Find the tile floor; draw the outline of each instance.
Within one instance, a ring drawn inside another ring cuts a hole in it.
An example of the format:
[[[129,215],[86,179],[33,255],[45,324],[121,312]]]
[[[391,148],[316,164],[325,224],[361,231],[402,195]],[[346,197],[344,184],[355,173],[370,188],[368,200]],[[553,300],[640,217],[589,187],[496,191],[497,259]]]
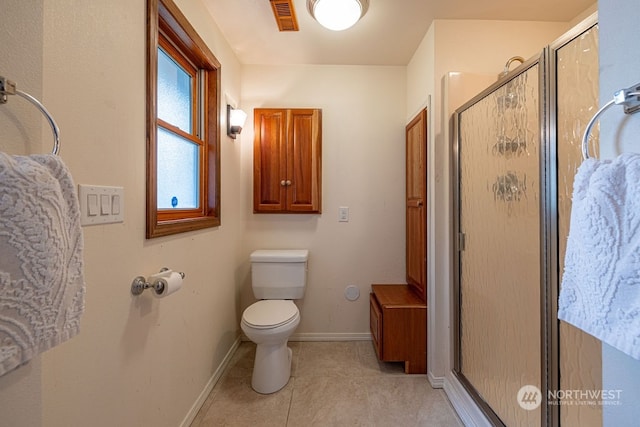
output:
[[[248,341],[241,343],[225,372],[214,388],[190,427],[247,426],[305,427],[310,426],[404,426],[463,426],[443,391],[431,387],[425,375],[404,375],[402,363],[386,363],[377,361],[372,342],[368,341],[348,342],[289,342],[293,352],[292,377],[283,389],[271,395],[261,395],[251,390],[251,376],[256,345]]]

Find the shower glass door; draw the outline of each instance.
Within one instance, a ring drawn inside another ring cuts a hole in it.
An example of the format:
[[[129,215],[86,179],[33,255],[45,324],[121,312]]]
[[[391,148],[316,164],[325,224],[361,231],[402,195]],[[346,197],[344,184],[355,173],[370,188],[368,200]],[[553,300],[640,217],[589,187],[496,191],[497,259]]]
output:
[[[456,223],[459,245],[455,282],[458,300],[457,323],[456,375],[494,424],[540,426],[543,418],[541,401],[543,360],[542,331],[542,294],[543,284],[541,262],[543,251],[541,219],[541,128],[540,111],[541,87],[541,58],[525,62],[516,72],[493,85],[459,109],[456,115],[457,147]],[[523,407],[520,394],[526,385],[525,393],[538,390],[530,407]]]
[[[551,278],[555,292],[552,301],[557,301],[557,291],[563,271],[564,258],[569,227],[574,176],[582,161],[581,146],[582,136],[587,123],[598,108],[599,75],[597,15],[594,15],[550,46],[550,62],[552,86],[552,103],[557,109],[551,111],[551,119],[556,125],[556,132],[552,135],[552,148],[557,154],[557,169],[553,175],[556,181],[553,187],[557,187],[557,208],[553,211],[557,218],[557,227],[553,241],[557,243],[557,265]],[[600,341],[567,323],[559,322],[559,332],[554,333],[559,339],[559,376],[554,385],[558,390],[602,390],[602,365]],[[556,413],[553,418],[563,426],[602,427],[602,406],[585,401],[575,401],[565,399],[551,407]],[[598,141],[599,129],[596,125],[591,133],[590,154],[598,158]],[[557,307],[553,307],[556,314]]]

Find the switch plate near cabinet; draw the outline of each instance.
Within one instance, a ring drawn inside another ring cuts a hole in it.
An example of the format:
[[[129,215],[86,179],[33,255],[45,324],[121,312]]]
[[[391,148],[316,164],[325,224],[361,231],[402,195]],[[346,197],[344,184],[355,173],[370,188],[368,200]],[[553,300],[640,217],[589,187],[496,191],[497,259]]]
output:
[[[123,187],[85,185],[79,184],[78,188],[81,216],[81,225],[91,225],[111,223],[120,223],[124,221],[124,191]]]
[[[347,207],[339,207],[339,222],[349,222],[349,208]]]

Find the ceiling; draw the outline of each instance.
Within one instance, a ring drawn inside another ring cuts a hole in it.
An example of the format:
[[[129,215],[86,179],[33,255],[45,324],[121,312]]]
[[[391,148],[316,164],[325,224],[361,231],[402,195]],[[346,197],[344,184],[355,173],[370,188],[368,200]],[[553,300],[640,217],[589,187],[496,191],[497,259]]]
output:
[[[274,65],[293,64],[372,65],[407,65],[434,19],[520,20],[527,21],[570,21],[594,4],[594,0],[370,0],[369,12],[353,27],[340,33],[325,29],[312,19],[307,10],[306,0],[293,0],[300,29],[298,32],[279,32],[268,0],[203,0],[217,24],[242,64],[269,64]]]

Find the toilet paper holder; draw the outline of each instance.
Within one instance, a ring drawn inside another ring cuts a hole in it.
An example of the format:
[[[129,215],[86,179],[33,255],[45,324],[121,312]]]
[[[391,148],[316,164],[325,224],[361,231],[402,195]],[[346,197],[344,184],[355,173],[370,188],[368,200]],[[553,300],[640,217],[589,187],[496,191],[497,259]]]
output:
[[[131,285],[131,293],[136,296],[140,295],[147,289],[152,287],[157,294],[162,293],[164,289],[164,285],[162,281],[159,281],[160,277],[156,278],[153,282],[148,282],[144,276],[137,276],[133,281]],[[172,271],[168,268],[165,267],[160,270],[160,273],[169,272]],[[185,276],[185,273],[181,272],[178,272],[183,280]]]

